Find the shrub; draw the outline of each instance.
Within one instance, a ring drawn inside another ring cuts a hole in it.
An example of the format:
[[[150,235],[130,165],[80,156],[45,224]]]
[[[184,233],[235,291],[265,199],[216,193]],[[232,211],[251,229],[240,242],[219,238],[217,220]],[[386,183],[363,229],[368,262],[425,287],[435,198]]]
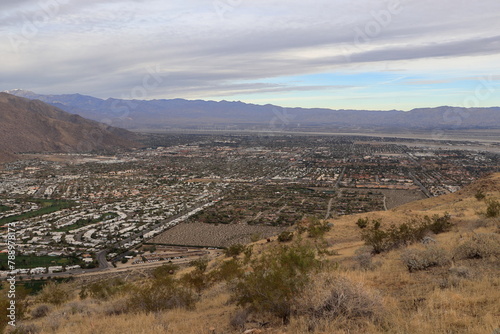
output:
[[[315,276],[300,295],[298,295],[295,301],[295,308],[298,315],[306,315],[310,322],[313,324],[315,319],[327,319],[332,320],[336,318],[341,318],[353,320],[358,319],[363,319],[378,320],[382,318],[383,310],[383,306],[382,299],[378,292],[365,287],[362,283],[353,281],[345,277],[337,276],[330,272],[324,272]]]
[[[319,238],[323,237],[325,233],[331,230],[332,224],[327,222],[328,221],[321,222],[319,219],[315,218],[311,218],[309,224],[307,228],[308,236],[311,238]]]
[[[355,253],[354,260],[356,263],[356,269],[363,270],[373,270],[381,263],[374,263],[373,260],[373,255],[371,251],[372,249],[369,247],[365,247],[358,249]]]
[[[409,249],[404,252],[401,256],[402,261],[407,267],[410,272],[428,269],[428,268],[438,266],[442,266],[446,264],[450,261],[448,253],[444,249],[434,246],[430,246],[423,250],[417,249]]]
[[[168,309],[179,308],[192,308],[196,300],[194,294],[187,288],[180,286],[178,282],[170,277],[166,277],[161,280],[156,280],[149,282],[142,286],[136,287],[132,292],[127,304],[127,310],[133,310],[141,312],[156,312]]]
[[[244,251],[246,247],[244,245],[237,243],[239,244],[234,244],[228,247],[224,252],[227,257],[235,257],[239,255]]]
[[[43,304],[36,307],[36,308],[32,310],[31,315],[34,318],[41,318],[46,316],[50,311],[50,309],[48,305]]]
[[[356,223],[357,226],[362,229],[367,227],[369,223],[369,221],[368,217],[364,218],[359,218]]]
[[[239,330],[244,329],[245,325],[246,322],[250,313],[248,309],[240,309],[231,317],[230,321],[230,325],[234,328]]]
[[[223,280],[228,282],[243,275],[243,269],[240,263],[235,259],[231,259],[228,261],[224,261],[215,271],[211,272],[212,278],[217,281],[221,281]]]
[[[291,310],[291,302],[302,290],[309,280],[309,273],[319,266],[319,262],[316,258],[313,248],[301,245],[295,245],[292,247],[282,246],[276,249],[269,250],[263,254],[260,258],[254,260],[251,265],[253,271],[241,277],[232,288],[233,298],[240,306],[249,306],[252,311],[266,313],[268,312],[281,318],[285,324],[288,323]]]
[[[126,286],[124,281],[118,278],[111,279],[92,283],[82,288],[80,292],[80,298],[85,299],[83,298],[91,297],[100,300],[107,300],[111,297],[124,290]]]
[[[475,194],[475,198],[479,201],[483,200],[486,196],[484,192],[482,190],[478,190]]]
[[[449,229],[452,225],[450,222],[451,217],[447,213],[442,217],[436,215],[431,218],[427,216],[422,219],[411,219],[408,221],[397,226],[393,224],[388,229],[384,230],[381,229],[381,222],[378,220],[373,220],[371,225],[363,230],[361,235],[366,244],[373,247],[373,252],[378,253],[402,246],[411,244],[421,240],[431,231],[435,233],[440,233]]]
[[[129,308],[125,299],[113,299],[113,300],[106,303],[103,308],[103,313],[107,316],[112,316],[117,315],[124,314],[128,312]]]
[[[39,294],[37,298],[39,302],[43,303],[47,303],[56,305],[60,305],[71,299],[73,296],[73,292],[68,285],[64,284],[59,284],[52,282],[46,284]]]
[[[293,232],[287,231],[283,231],[285,232],[280,233],[278,237],[278,241],[281,242],[287,242],[292,241],[294,235]]]
[[[500,214],[500,202],[496,200],[489,200],[487,203],[486,217],[490,218],[494,218],[499,216]]]
[[[189,263],[192,266],[194,266],[196,270],[202,272],[202,273],[205,272],[208,266],[209,261],[208,257],[201,257],[201,258],[194,260]]]
[[[424,217],[425,221],[426,219],[426,224],[429,230],[436,234],[442,233],[450,230],[450,229],[453,225],[451,222],[451,216],[450,214],[446,212],[441,218],[438,214],[434,215],[430,218],[427,216]]]
[[[179,266],[175,264],[171,263],[168,263],[161,266],[155,268],[152,272],[152,276],[156,279],[160,279],[166,276],[174,274],[179,268]]]
[[[491,257],[496,257],[500,256],[500,236],[496,234],[490,233],[485,233],[481,234],[475,234],[467,239],[455,248],[454,252],[454,256],[459,259],[479,259]]]

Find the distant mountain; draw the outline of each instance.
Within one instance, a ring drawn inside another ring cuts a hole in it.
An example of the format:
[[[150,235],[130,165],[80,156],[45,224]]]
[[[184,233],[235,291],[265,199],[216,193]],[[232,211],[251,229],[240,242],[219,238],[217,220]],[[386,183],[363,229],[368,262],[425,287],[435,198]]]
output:
[[[263,129],[298,129],[317,128],[369,130],[382,129],[457,129],[500,128],[500,108],[466,108],[443,106],[444,107],[414,109],[408,112],[393,110],[388,111],[313,109],[299,108],[284,108],[273,105],[257,105],[238,102],[173,99],[167,100],[123,100],[110,98],[105,100],[78,94],[56,95],[42,95],[22,90],[14,90],[7,93],[31,99],[38,99],[71,113],[75,113],[87,118],[129,129],[161,129],[169,127],[193,128],[198,127],[229,127]]]
[[[14,159],[13,153],[32,152],[79,152],[102,151],[113,151],[119,149],[127,149],[138,145],[134,141],[134,134],[126,130],[112,127],[108,125],[85,119],[78,115],[71,114],[40,101],[27,99],[4,93],[0,93],[0,163]]]

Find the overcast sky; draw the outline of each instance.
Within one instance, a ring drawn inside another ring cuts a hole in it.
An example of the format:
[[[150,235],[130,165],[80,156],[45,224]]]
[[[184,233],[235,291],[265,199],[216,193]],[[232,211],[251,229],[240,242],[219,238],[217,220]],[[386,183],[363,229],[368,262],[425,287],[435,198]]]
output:
[[[312,1],[280,0],[88,0],[0,0],[0,91],[21,88],[44,94],[78,93],[100,97],[152,99],[167,98],[234,100],[260,104],[272,103],[284,106],[325,107],[337,109],[411,109],[416,107],[448,105],[461,106],[500,106],[500,0],[316,0]]]

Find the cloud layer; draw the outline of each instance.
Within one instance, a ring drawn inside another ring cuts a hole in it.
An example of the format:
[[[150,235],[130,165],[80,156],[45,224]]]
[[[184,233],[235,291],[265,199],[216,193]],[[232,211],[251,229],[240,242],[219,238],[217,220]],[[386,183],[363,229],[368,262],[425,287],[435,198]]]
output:
[[[500,74],[500,2],[493,0],[474,1],[470,0],[401,0],[377,1],[319,0],[312,2],[289,0],[251,0],[95,1],[57,0],[19,1],[7,0],[0,3],[0,90],[23,88],[42,93],[80,93],[103,97],[241,99],[251,102],[281,101],[295,106],[361,107],[358,97],[376,108],[387,106],[407,108],[426,105],[418,97],[428,97],[427,104],[460,104],[464,96],[473,93],[482,78],[490,76],[492,89],[500,89],[498,78]],[[493,93],[489,99],[480,101],[482,105],[500,105]],[[392,99],[391,93],[397,93],[398,99]]]

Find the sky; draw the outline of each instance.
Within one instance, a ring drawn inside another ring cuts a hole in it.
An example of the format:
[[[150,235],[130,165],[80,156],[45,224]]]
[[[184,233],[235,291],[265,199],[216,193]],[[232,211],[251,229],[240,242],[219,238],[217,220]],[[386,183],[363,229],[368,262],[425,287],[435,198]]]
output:
[[[41,94],[65,94],[78,93],[103,98],[146,99],[170,99],[174,98],[239,101],[258,104],[274,104],[286,107],[320,107],[336,109],[407,110],[414,108],[447,105],[469,107],[500,106],[500,0],[321,0],[308,1],[284,0],[181,0],[1,0],[0,8],[0,90],[25,89]]]

